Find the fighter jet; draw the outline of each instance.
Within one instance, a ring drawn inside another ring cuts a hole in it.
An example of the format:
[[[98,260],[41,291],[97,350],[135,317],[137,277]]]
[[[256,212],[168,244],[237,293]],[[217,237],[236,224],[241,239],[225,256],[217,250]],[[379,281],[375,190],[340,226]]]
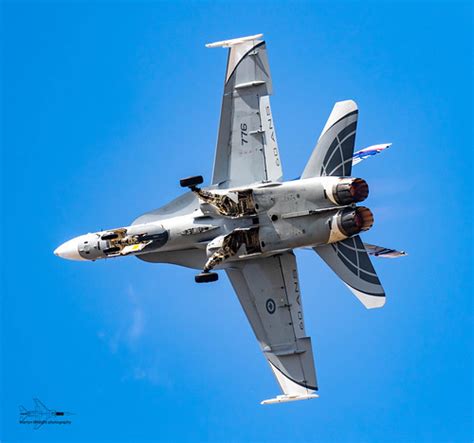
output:
[[[31,410],[27,410],[23,405],[19,407],[20,418],[20,422],[24,422],[28,420],[32,420],[36,426],[36,429],[40,427],[44,424],[46,420],[52,420],[58,417],[63,417],[67,416],[74,415],[73,413],[69,412],[53,410],[46,407],[38,398],[33,399],[35,405],[35,409]]]
[[[200,270],[194,278],[197,283],[215,282],[218,278],[217,270],[225,271],[238,297],[268,363],[284,393],[261,403],[268,404],[315,398],[318,389],[311,340],[306,333],[296,259],[293,251],[298,248],[312,248],[367,308],[381,308],[385,302],[385,293],[360,236],[372,227],[374,218],[370,208],[358,205],[368,197],[369,187],[365,180],[352,174],[353,161],[370,154],[361,154],[354,160],[354,151],[358,112],[357,104],[351,100],[336,102],[299,180],[284,181],[282,167],[269,97],[272,93],[272,84],[265,41],[258,35],[212,43],[205,46],[229,48],[217,145],[211,182],[202,188],[203,176],[182,178],[179,185],[190,190],[163,207],[139,216],[131,225],[82,235],[66,242],[53,251],[57,256],[71,260],[90,261],[133,255],[146,262],[174,264]],[[396,251],[371,245],[372,250]]]

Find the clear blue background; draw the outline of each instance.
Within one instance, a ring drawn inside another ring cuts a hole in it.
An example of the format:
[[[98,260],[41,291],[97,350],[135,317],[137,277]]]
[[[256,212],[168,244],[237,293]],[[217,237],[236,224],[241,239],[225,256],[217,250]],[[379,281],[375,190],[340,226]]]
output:
[[[463,442],[472,441],[472,98],[472,3],[348,3],[216,2],[174,3],[2,3],[2,274],[2,441],[176,441]],[[192,270],[164,265],[151,265],[132,258],[92,263],[67,262],[51,253],[61,242],[85,232],[126,225],[141,213],[161,205],[180,194],[179,177],[195,174],[211,175],[227,51],[203,47],[206,42],[256,33],[265,32],[274,83],[272,104],[286,179],[300,175],[335,100],[354,98],[360,107],[357,147],[393,141],[391,150],[356,167],[357,174],[367,179],[372,190],[367,204],[374,212],[377,224],[363,238],[369,242],[407,250],[410,256],[397,260],[377,260],[376,266],[389,298],[383,310],[366,311],[314,254],[304,250],[298,256],[308,334],[312,335],[321,396],[318,400],[265,407],[258,402],[280,393],[226,277],[211,285],[194,285]],[[39,397],[47,406],[76,413],[70,426],[45,426],[37,431],[18,423],[18,405],[33,408],[32,397]]]

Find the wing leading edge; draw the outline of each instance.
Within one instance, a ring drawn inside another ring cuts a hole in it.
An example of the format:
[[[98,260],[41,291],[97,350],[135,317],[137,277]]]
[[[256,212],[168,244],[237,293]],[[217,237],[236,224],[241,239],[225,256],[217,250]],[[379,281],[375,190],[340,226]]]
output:
[[[282,181],[282,170],[269,98],[272,92],[272,84],[265,42],[258,39],[263,35],[259,34],[254,36],[214,43],[205,46],[212,47],[228,47],[229,49],[219,130],[214,165],[212,184],[220,188],[224,188],[248,185],[257,182]]]
[[[317,389],[317,382],[310,336],[306,336],[304,324],[302,304],[299,287],[296,259],[292,252],[287,252],[280,255],[234,263],[226,271],[265,356],[284,394],[273,399],[264,401],[263,403],[275,403],[313,398]]]

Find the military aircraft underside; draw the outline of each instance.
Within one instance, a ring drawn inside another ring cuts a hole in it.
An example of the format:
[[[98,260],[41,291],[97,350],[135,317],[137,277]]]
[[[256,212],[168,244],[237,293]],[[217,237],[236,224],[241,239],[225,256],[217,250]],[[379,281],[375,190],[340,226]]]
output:
[[[55,254],[66,259],[87,261],[133,255],[147,262],[175,264],[200,270],[195,277],[197,284],[218,280],[217,270],[225,270],[245,312],[263,352],[284,394],[261,403],[267,404],[314,398],[318,388],[310,337],[306,335],[296,261],[293,250],[297,248],[312,248],[347,286],[366,308],[379,308],[385,304],[385,293],[368,255],[390,258],[402,256],[404,252],[363,243],[359,235],[373,226],[374,218],[370,208],[358,205],[368,197],[369,189],[366,180],[352,176],[352,166],[388,148],[391,144],[379,144],[354,152],[358,112],[356,103],[351,100],[336,103],[299,180],[284,181],[269,97],[273,91],[265,43],[259,35],[213,43],[205,46],[229,48],[220,125],[212,179],[209,186],[202,187],[203,176],[185,177],[179,183],[189,191],[163,207],[140,216],[129,226],[82,235],[66,242],[55,250]]]

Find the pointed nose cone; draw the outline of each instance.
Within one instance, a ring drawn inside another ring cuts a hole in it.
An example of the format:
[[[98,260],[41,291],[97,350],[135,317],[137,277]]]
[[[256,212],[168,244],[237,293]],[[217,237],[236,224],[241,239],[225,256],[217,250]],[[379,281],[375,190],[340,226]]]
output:
[[[54,250],[54,254],[59,257],[70,260],[82,261],[86,260],[82,257],[81,257],[78,251],[79,242],[82,236],[72,239],[62,244]]]

